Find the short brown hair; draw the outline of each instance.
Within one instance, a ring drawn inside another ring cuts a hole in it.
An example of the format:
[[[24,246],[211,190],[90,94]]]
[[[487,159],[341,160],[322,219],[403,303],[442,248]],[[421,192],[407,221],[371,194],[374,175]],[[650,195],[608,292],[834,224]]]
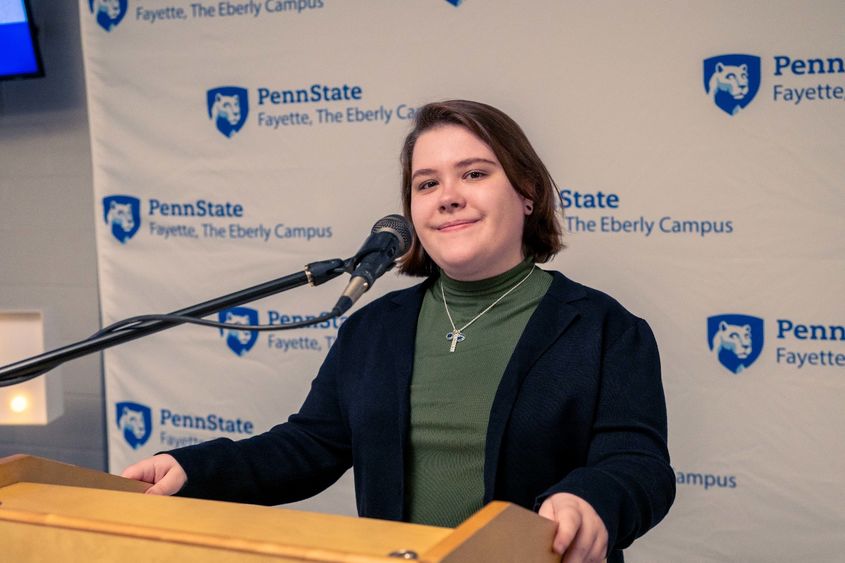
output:
[[[522,243],[524,255],[536,262],[545,263],[564,247],[560,222],[556,212],[560,197],[556,184],[519,125],[501,110],[483,103],[464,100],[452,100],[441,102],[429,103],[417,109],[413,130],[407,135],[401,152],[403,213],[411,221],[411,194],[412,156],[416,142],[420,135],[428,130],[445,125],[456,125],[464,127],[488,145],[494,152],[511,184],[517,193],[533,202],[533,212],[525,218]],[[418,236],[414,233],[411,250],[399,260],[399,272],[414,276],[427,276],[436,273],[437,267],[422,247]]]

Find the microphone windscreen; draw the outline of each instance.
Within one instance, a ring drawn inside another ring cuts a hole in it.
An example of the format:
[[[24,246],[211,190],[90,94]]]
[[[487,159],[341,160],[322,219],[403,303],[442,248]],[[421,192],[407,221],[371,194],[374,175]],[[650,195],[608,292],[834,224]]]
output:
[[[401,256],[406,253],[410,248],[412,241],[412,233],[411,226],[407,219],[403,216],[398,214],[392,214],[382,218],[375,223],[372,229],[371,234],[388,231],[395,234],[400,241],[401,246],[396,254]]]

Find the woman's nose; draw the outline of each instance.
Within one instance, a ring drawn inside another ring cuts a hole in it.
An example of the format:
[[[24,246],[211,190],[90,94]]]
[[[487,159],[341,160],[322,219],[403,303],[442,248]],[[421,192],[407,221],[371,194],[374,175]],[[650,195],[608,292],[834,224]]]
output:
[[[440,199],[439,206],[442,211],[446,211],[450,210],[459,209],[465,206],[465,200],[456,182],[450,181],[445,181],[441,183]]]

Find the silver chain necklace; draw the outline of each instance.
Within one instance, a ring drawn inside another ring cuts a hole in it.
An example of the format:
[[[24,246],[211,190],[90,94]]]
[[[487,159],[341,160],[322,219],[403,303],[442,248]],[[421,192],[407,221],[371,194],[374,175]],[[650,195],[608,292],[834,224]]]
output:
[[[457,344],[465,340],[465,336],[464,331],[472,324],[525,282],[531,275],[536,268],[536,264],[534,264],[528,274],[521,280],[503,294],[490,305],[482,311],[471,320],[458,330],[449,311],[441,278],[440,283],[441,295],[443,299],[445,310],[453,331],[448,332],[446,336],[447,340],[451,341],[450,352],[455,352]]]

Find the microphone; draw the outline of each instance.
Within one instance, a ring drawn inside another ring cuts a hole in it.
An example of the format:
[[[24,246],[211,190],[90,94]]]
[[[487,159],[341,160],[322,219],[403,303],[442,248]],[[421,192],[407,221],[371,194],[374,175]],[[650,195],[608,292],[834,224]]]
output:
[[[353,259],[354,269],[351,274],[351,278],[335,307],[338,316],[348,310],[367,290],[371,288],[375,280],[394,267],[395,259],[408,252],[412,242],[411,227],[409,223],[403,216],[396,214],[391,214],[377,221],[373,226],[370,235]]]

